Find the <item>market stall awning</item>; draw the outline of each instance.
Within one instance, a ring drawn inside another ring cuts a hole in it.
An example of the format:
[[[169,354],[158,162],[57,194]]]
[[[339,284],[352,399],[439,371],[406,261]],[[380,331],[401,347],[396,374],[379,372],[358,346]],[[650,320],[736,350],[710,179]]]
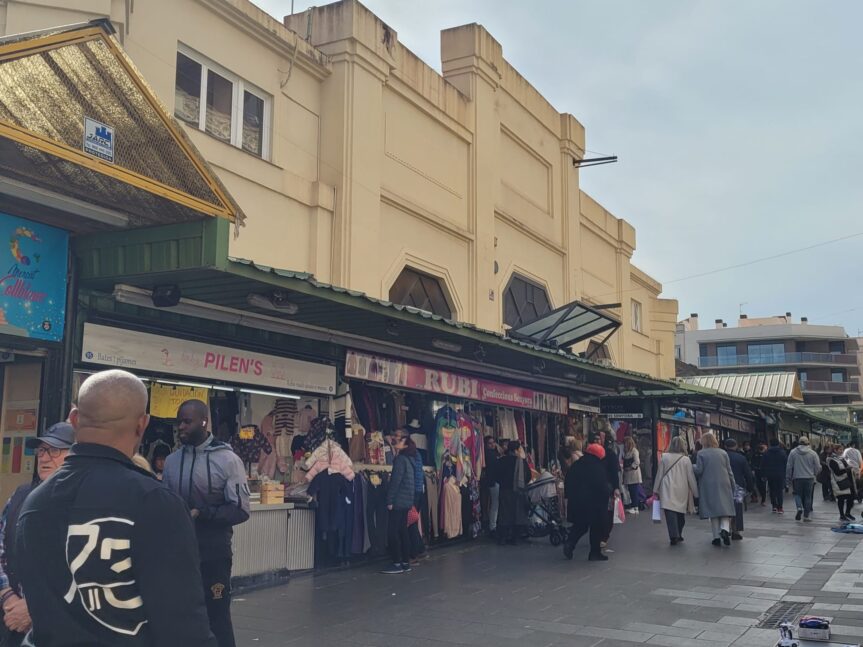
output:
[[[210,216],[241,222],[242,212],[179,125],[164,108],[113,37],[113,29],[107,20],[0,38],[0,193],[8,201],[49,205],[49,223],[72,228],[64,219],[63,199],[71,200],[70,212],[76,213],[75,204],[95,205],[91,223],[82,230],[173,223]]]
[[[796,372],[775,372],[773,373],[763,373],[704,375],[686,377],[679,380],[683,384],[692,385],[710,389],[729,395],[745,398],[769,401],[803,401],[803,396]]]
[[[613,332],[621,325],[619,321],[578,301],[574,301],[533,321],[508,331],[511,337],[533,343],[539,346],[554,348],[567,348],[579,342],[609,331]]]
[[[562,350],[549,348],[433,315],[426,311],[385,301],[318,281],[310,275],[260,266],[249,261],[228,258],[228,223],[218,218],[192,223],[127,232],[106,232],[78,239],[74,250],[80,261],[81,286],[112,296],[143,318],[156,316],[153,310],[221,321],[228,324],[336,341],[344,346],[426,362],[437,362],[508,378],[516,377],[565,392],[612,393],[628,388],[675,388],[675,384],[638,373],[604,367]],[[173,307],[154,308],[152,289],[168,285],[176,288],[177,303]],[[171,327],[184,323],[174,316]]]

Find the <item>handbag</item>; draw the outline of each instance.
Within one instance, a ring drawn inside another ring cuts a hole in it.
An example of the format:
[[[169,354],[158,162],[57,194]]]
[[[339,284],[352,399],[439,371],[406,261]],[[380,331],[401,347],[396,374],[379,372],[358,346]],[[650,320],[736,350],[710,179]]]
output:
[[[414,525],[418,523],[420,518],[419,512],[417,511],[416,507],[412,507],[408,510],[407,517],[407,526],[409,527]]]
[[[659,499],[654,498],[652,505],[652,521],[655,523],[661,523],[661,504]]]

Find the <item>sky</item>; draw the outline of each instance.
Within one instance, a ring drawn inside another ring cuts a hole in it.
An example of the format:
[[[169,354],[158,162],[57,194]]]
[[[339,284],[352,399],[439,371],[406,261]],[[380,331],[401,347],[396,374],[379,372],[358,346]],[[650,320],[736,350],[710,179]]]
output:
[[[561,112],[570,112],[585,126],[588,151],[619,157],[619,163],[582,170],[580,187],[637,230],[636,265],[664,284],[663,297],[679,299],[680,319],[697,312],[703,322],[734,321],[742,311],[751,317],[784,314],[809,317],[810,323],[843,325],[851,336],[863,335],[863,217],[863,73],[862,3],[855,0],[650,0],[422,0],[364,0],[364,4],[396,31],[400,42],[440,71],[440,30],[468,23],[480,23],[502,44],[504,57]],[[279,19],[290,12],[291,0],[253,0]],[[295,0],[296,12],[314,3]]]

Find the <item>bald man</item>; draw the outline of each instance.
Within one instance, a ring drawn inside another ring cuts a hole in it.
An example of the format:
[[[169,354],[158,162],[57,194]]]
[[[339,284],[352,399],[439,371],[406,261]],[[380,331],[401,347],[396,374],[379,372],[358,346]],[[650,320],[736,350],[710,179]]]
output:
[[[20,514],[17,534],[21,577],[33,623],[34,644],[61,647],[105,646],[216,647],[215,639],[209,631],[193,527],[184,501],[131,461],[148,424],[146,386],[132,374],[113,369],[93,375],[82,384],[77,403],[70,416],[77,440],[61,468],[27,497]]]

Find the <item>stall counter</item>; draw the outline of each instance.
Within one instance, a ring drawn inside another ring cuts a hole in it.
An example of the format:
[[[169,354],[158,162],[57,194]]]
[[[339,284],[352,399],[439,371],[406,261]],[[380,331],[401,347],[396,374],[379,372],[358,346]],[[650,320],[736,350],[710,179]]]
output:
[[[233,541],[233,577],[246,578],[255,576],[313,569],[315,545],[315,511],[305,504],[297,503],[269,504],[251,504],[250,517],[248,521],[235,527]]]

